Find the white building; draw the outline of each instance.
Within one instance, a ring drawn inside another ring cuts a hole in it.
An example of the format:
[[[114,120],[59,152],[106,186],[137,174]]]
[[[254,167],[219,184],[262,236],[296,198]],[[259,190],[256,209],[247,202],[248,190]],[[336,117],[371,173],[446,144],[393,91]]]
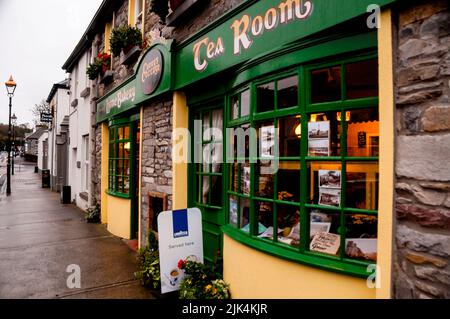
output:
[[[72,200],[80,209],[85,210],[89,207],[94,205],[94,198],[92,194],[94,190],[91,179],[92,164],[95,159],[92,154],[94,147],[95,131],[93,127],[96,123],[96,107],[94,99],[93,81],[91,81],[86,73],[87,68],[93,60],[93,50],[97,49],[92,47],[94,42],[89,40],[89,36],[85,34],[79,42],[62,68],[69,74],[70,82],[70,112],[69,165],[69,181],[68,183],[71,187],[71,192]]]
[[[48,130],[44,130],[41,136],[39,137],[38,142],[37,148],[38,152],[38,160],[37,164],[39,172],[49,169],[49,165],[48,146],[48,136],[49,138]]]
[[[54,191],[60,192],[63,186],[66,186],[68,181],[68,142],[70,105],[69,86],[69,81],[66,80],[59,83],[54,84],[48,97],[47,100],[53,116],[53,122],[50,126],[48,136],[48,169],[50,170],[51,178],[51,189]]]

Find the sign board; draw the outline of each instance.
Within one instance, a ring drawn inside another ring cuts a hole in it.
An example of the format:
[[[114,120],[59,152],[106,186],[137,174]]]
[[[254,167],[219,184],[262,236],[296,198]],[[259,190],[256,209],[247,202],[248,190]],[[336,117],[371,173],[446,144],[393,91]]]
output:
[[[366,132],[359,132],[358,135],[358,147],[361,148],[366,148],[367,144],[367,136]]]
[[[189,260],[203,263],[203,246],[202,223],[202,216],[201,211],[197,208],[163,212],[158,217],[159,251],[160,255],[161,289],[163,294],[179,290],[179,286],[184,277],[184,272],[177,267],[180,260]]]
[[[164,67],[163,62],[163,56],[160,50],[156,49],[151,49],[145,57],[142,63],[142,73],[139,79],[141,83],[142,93],[146,95],[150,95],[157,89],[162,77]]]
[[[41,113],[40,116],[40,121],[43,123],[52,123],[53,121],[53,117],[51,113]]]
[[[312,241],[310,246],[310,250],[316,252],[328,254],[335,255],[339,252],[340,244],[340,235],[338,235],[330,233],[323,232],[315,235]]]
[[[171,88],[172,59],[171,54],[172,41],[168,41],[161,43],[155,41],[155,44],[145,52],[134,68],[134,75],[115,88],[106,95],[98,100],[97,105],[97,122],[99,123],[126,112],[137,107],[144,102],[163,93],[168,92]]]
[[[327,0],[249,0],[223,17],[220,24],[214,23],[183,43],[176,56],[176,71],[175,88],[180,88],[217,73],[246,62],[251,59],[271,52],[275,49],[359,16],[374,13],[367,9],[375,2],[371,0],[349,0],[345,1]],[[381,7],[396,1],[397,0],[379,0],[375,3]]]

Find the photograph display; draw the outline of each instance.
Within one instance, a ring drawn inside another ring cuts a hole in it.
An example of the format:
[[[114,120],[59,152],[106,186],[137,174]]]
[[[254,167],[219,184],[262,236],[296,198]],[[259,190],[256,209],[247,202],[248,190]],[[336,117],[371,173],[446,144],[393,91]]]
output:
[[[321,122],[309,122],[308,127],[308,142],[309,156],[314,156],[321,157],[330,156],[330,121],[323,121]]]

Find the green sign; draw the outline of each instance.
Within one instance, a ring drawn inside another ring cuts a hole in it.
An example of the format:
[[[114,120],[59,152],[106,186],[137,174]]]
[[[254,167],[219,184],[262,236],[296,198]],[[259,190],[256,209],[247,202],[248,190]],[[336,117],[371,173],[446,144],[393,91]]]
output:
[[[176,73],[175,88],[178,89],[202,79],[272,51],[285,45],[343,22],[364,14],[368,16],[374,12],[369,6],[376,4],[380,7],[396,1],[394,0],[271,0],[256,1],[252,0],[245,3],[236,9],[231,16],[219,25],[213,25],[186,42],[178,51],[175,59]]]
[[[154,97],[171,90],[172,55],[171,52],[172,41],[167,41],[167,43],[162,43],[156,44],[147,50],[135,67],[134,75],[112,91],[100,99],[97,104],[97,122],[102,122],[136,107],[141,103]]]

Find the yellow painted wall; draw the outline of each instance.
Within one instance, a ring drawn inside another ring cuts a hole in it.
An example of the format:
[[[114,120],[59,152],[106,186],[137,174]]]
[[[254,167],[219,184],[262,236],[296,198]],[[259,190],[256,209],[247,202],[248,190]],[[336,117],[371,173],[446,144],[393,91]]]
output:
[[[379,81],[380,97],[379,95],[380,111],[380,190],[378,237],[378,262],[379,270],[378,275],[380,280],[381,286],[377,291],[377,299],[387,299],[392,297],[392,266],[393,250],[394,180],[394,115],[393,62],[393,41],[392,18],[390,10],[384,10],[381,15],[381,27],[378,31]]]
[[[188,202],[188,195],[187,191],[188,179],[188,153],[186,149],[185,157],[185,163],[173,163],[173,209],[182,209],[187,208]],[[183,128],[188,130],[189,124],[189,111],[184,93],[180,92],[174,92],[173,99],[173,129]],[[177,141],[173,140],[173,147]]]
[[[376,294],[375,289],[369,289],[366,284],[366,280],[338,274],[302,265],[271,256],[245,246],[224,235],[224,278],[230,285],[233,299],[351,299],[374,299]]]
[[[116,236],[127,239],[130,239],[131,220],[130,216],[131,212],[131,200],[119,198],[112,196],[107,195],[107,199],[108,219],[108,225],[107,227],[109,232]]]
[[[141,1],[139,0],[129,0],[128,11],[128,23],[130,26],[134,26],[135,22],[135,15],[136,5],[136,1]]]
[[[108,223],[108,208],[107,204],[108,200],[108,197],[106,192],[108,188],[108,165],[109,159],[108,161],[109,149],[109,128],[107,123],[101,123],[101,130],[102,136],[101,140],[102,144],[101,165],[101,221],[104,225]]]

